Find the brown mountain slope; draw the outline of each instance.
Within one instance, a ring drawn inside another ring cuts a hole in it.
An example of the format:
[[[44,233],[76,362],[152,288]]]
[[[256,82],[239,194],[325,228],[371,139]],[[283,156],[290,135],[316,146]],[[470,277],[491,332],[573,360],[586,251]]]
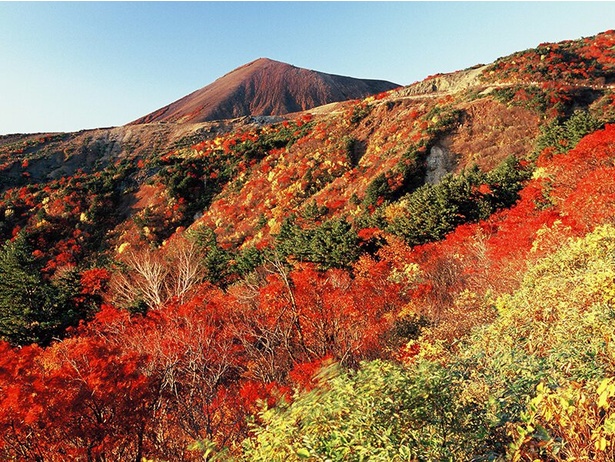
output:
[[[334,102],[361,98],[395,88],[400,85],[385,81],[358,79],[319,72],[300,68],[265,58],[260,58],[229,73],[210,84],[176,101],[131,123],[138,124],[154,122],[199,122],[235,118],[249,115],[260,116],[285,114],[304,110]]]

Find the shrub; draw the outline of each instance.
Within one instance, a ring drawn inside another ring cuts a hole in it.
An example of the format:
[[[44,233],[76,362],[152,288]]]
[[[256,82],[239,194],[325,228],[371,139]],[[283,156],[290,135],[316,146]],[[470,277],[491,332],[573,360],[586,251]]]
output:
[[[510,430],[515,440],[510,449],[510,460],[517,462],[523,460],[552,460],[556,461],[573,460],[612,461],[615,457],[615,379],[611,377],[599,381],[577,382],[552,391],[542,383],[537,386],[537,396],[530,401],[527,411],[522,415],[522,423],[516,425]]]
[[[556,153],[564,153],[575,147],[580,140],[586,135],[595,131],[600,128],[602,124],[592,116],[589,112],[576,110],[571,117],[566,120],[556,119],[549,124],[541,127],[541,133],[537,139],[536,144],[536,154],[549,147],[553,148]]]
[[[475,167],[467,170],[458,175],[447,175],[436,185],[427,184],[400,199],[401,212],[391,219],[388,228],[390,232],[404,238],[408,244],[415,245],[442,239],[445,235],[461,224],[488,218],[496,210],[513,205],[516,201],[524,182],[529,176],[529,170],[514,158],[510,157],[494,170],[486,174]]]
[[[297,224],[296,217],[292,216],[284,221],[276,238],[276,250],[280,256],[286,258],[291,256],[296,260],[316,263],[323,269],[348,267],[359,257],[358,238],[357,233],[345,219],[334,219],[328,220],[319,225],[314,225],[303,228]]]
[[[435,363],[423,362],[409,369],[386,361],[374,361],[363,364],[357,372],[342,372],[334,365],[321,372],[321,386],[311,392],[296,395],[293,403],[261,411],[259,415],[262,424],[253,426],[254,437],[245,441],[244,461],[290,461],[303,459],[339,461],[467,460],[474,445],[471,432],[473,416],[469,409],[462,409],[457,398],[455,382],[445,369]]]
[[[455,367],[466,368],[472,378],[467,384],[464,394],[467,398],[482,403],[485,416],[491,415],[493,423],[487,441],[498,442],[500,452],[513,436],[520,446],[529,448],[541,438],[545,444],[551,437],[572,438],[576,429],[564,427],[563,414],[551,420],[548,413],[567,412],[563,407],[556,408],[558,400],[566,399],[572,405],[584,395],[586,400],[596,400],[596,395],[591,393],[591,385],[579,395],[578,383],[599,381],[615,375],[615,355],[610,345],[614,341],[613,329],[615,318],[615,228],[609,224],[582,238],[568,241],[560,250],[531,266],[525,275],[521,287],[511,294],[501,297],[496,304],[500,316],[494,323],[476,334],[474,339],[460,354],[461,361]],[[545,384],[537,391],[555,390],[543,393],[545,401],[539,406],[537,400],[528,408],[528,402],[535,397],[539,383]],[[599,433],[602,423],[595,419],[587,431]],[[588,401],[584,405],[587,409],[578,408],[579,415],[596,406]],[[512,425],[514,429],[509,436],[504,430]],[[548,430],[538,432],[538,423]],[[554,442],[549,450],[555,450]]]
[[[41,272],[41,265],[32,254],[32,250],[26,241],[26,237],[20,234],[15,241],[5,243],[0,250],[0,339],[19,345],[34,343],[46,345],[55,337],[61,337],[67,327],[78,323],[85,314],[78,311],[71,300],[79,291],[76,275],[69,271],[58,277],[52,283],[43,279]]]

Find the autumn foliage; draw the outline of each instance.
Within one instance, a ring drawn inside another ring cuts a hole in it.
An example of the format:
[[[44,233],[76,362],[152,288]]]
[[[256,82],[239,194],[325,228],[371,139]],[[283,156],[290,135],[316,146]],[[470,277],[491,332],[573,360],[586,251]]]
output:
[[[484,72],[479,85],[492,86],[429,96],[391,92],[341,104],[336,114],[304,115],[275,124],[243,122],[232,129],[193,131],[147,156],[93,151],[101,157],[68,174],[39,175],[46,155],[66,140],[61,135],[30,137],[0,145],[0,237],[0,459],[48,461],[81,460],[366,460],[531,460],[612,459],[615,446],[613,330],[615,213],[615,100],[609,86],[614,77],[613,32],[578,41],[544,45],[497,61]],[[537,137],[523,156],[494,155],[475,166],[470,159],[489,154],[507,139],[503,134],[455,145],[455,136],[507,120],[479,120],[483,112],[495,118],[508,111]],[[445,175],[431,177],[441,152],[447,153]],[[495,140],[488,150],[479,143]]]

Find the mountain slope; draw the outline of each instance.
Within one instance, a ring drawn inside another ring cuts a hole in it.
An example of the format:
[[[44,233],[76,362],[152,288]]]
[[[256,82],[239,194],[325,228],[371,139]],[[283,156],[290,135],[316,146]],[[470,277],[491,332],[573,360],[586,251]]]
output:
[[[236,69],[208,85],[131,123],[134,124],[157,122],[199,122],[234,118],[250,115],[259,116],[278,115],[301,111],[333,102],[362,98],[367,96],[396,88],[398,84],[377,80],[366,80],[328,74],[296,67],[263,57]]]
[[[219,460],[261,460],[340,459],[347,455],[380,460],[614,460],[615,384],[615,92],[615,30],[580,40],[544,45],[465,71],[433,76],[409,87],[286,116],[240,118],[198,123],[153,123],[61,134],[0,136],[0,293],[0,341],[0,353],[0,460],[106,459],[203,460],[202,451]],[[339,364],[314,375],[331,361]]]

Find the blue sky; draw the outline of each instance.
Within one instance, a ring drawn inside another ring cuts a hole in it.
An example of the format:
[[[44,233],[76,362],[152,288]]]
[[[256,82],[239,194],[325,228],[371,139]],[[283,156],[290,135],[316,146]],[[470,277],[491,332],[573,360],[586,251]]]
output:
[[[388,80],[401,84],[409,84],[434,73],[459,70],[547,42],[578,38],[615,28],[615,3],[605,2],[213,2],[14,2],[0,2],[0,134],[23,132],[68,131],[125,124],[206,85],[235,68],[260,57],[266,57],[298,66],[335,74]]]

